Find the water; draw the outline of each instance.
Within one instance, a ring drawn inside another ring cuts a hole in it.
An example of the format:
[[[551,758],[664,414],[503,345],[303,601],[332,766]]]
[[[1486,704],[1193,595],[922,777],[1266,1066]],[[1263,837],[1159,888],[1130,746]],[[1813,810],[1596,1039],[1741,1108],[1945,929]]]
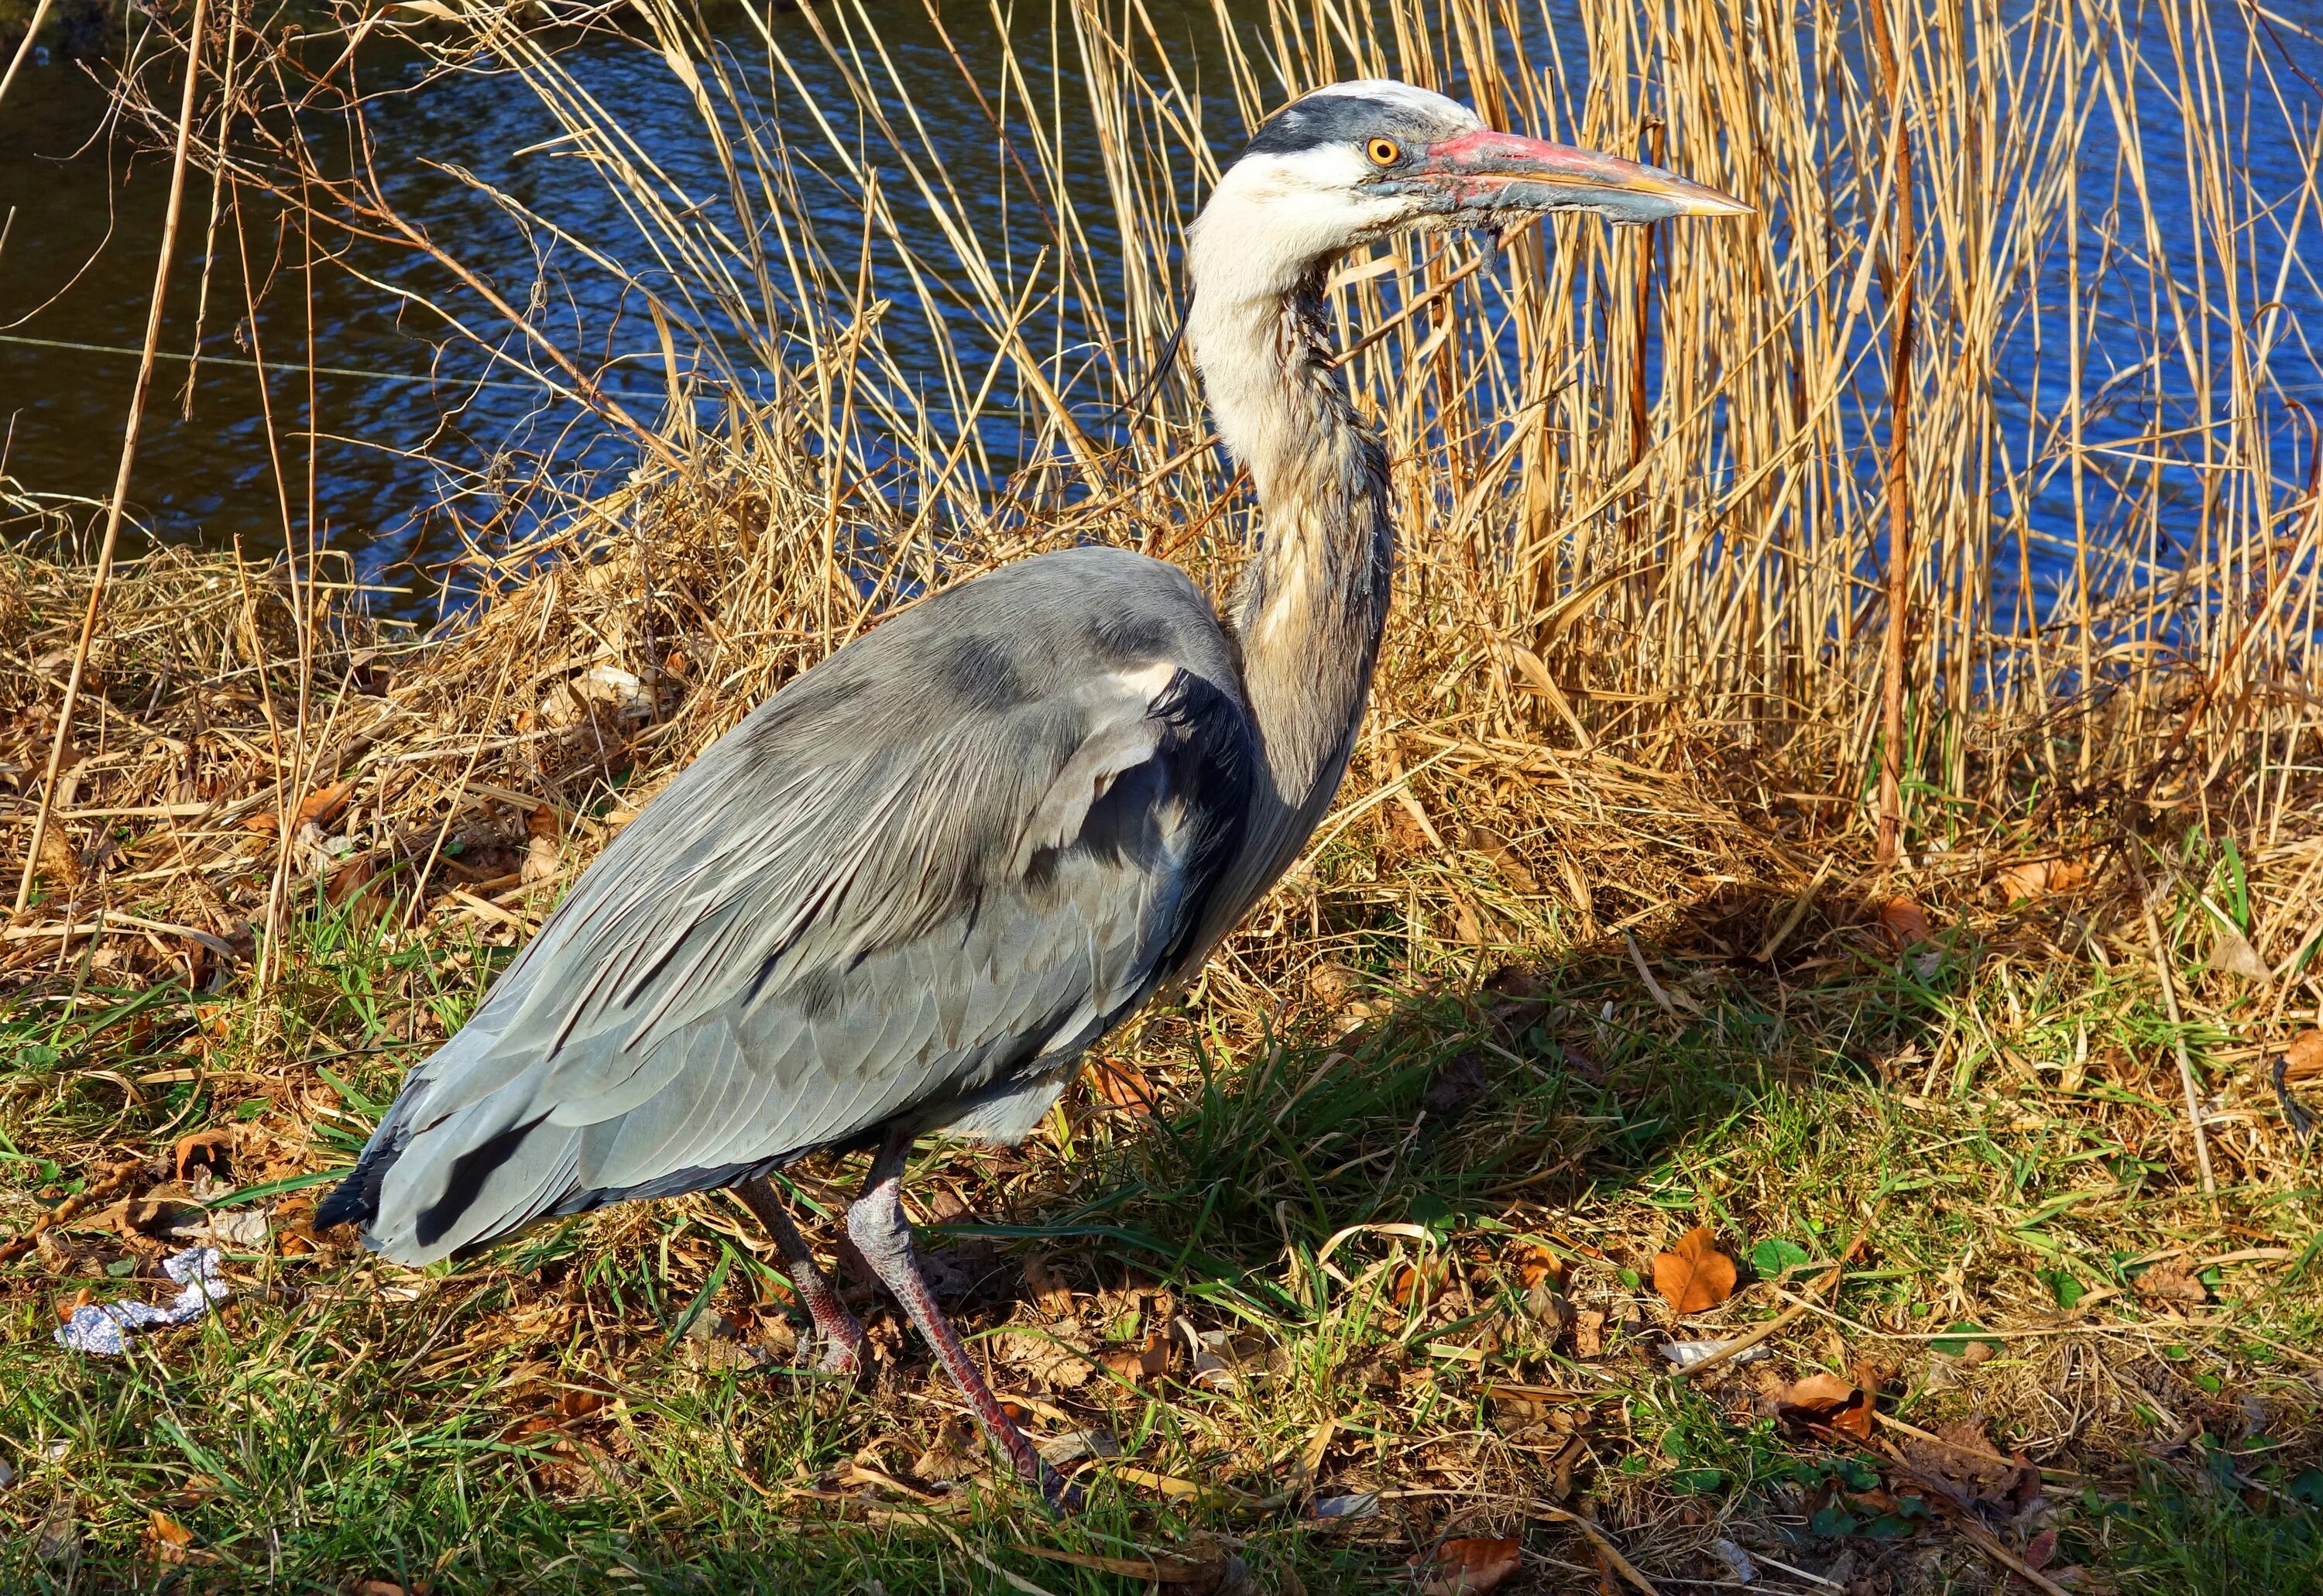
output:
[[[279,207],[251,193],[215,216],[211,185],[196,174],[187,193],[160,349],[128,504],[130,537],[254,552],[305,547],[311,526],[331,547],[354,552],[366,576],[411,587],[393,606],[414,613],[430,607],[426,578],[458,550],[435,505],[489,494],[511,471],[539,466],[576,481],[632,464],[635,445],[456,338],[393,290],[442,294],[442,274],[405,250],[280,228]],[[169,160],[107,120],[107,95],[87,67],[60,61],[27,68],[0,109],[0,422],[7,433],[0,470],[20,500],[69,514],[85,538],[111,488],[142,341],[168,192]],[[518,155],[556,131],[530,94],[503,78],[441,78],[372,109],[388,195],[400,211],[431,224],[468,260],[523,264],[523,239],[447,172],[409,157],[454,165],[521,200],[544,201],[577,236],[629,245],[634,235],[604,187],[583,170]],[[566,256],[546,261],[537,304],[552,333],[611,366],[606,390],[647,419],[664,404],[663,363],[652,326],[634,296]],[[659,60],[624,39],[569,43],[565,66],[631,130],[675,130],[653,153],[682,185],[718,191],[682,88]],[[984,216],[1004,253],[1029,260],[1041,243],[1040,220],[1020,196],[1006,196],[994,143],[980,119],[938,124],[950,173],[964,197],[991,196]],[[809,103],[843,104],[829,63],[793,13],[773,11],[769,22],[806,79],[804,96],[784,85],[768,102],[773,122],[803,151],[827,148]],[[961,105],[961,66],[922,16],[883,24],[882,41],[914,94],[945,110]],[[844,185],[807,181],[813,219],[836,237],[854,238],[861,213]],[[419,83],[426,65],[417,53],[390,45],[366,49],[365,84],[372,89]],[[934,332],[899,315],[886,323],[886,341],[907,372],[924,364]],[[987,30],[963,30],[954,42],[972,72],[996,53]],[[763,46],[743,19],[729,16],[727,45],[754,61]],[[0,537],[31,537],[36,519],[0,517]],[[1191,9],[1178,18],[1162,7],[1162,26],[1204,31]],[[309,251],[341,251],[367,283]],[[1094,183],[1098,169],[1067,156],[1066,170]],[[551,196],[539,189],[564,171],[574,178]],[[522,301],[528,283],[497,283]],[[904,297],[901,280],[873,284]]]
[[[320,237],[376,283],[321,261],[308,274],[308,243],[255,197],[214,218],[207,185],[188,192],[159,370],[129,503],[138,536],[260,552],[304,545],[311,531],[357,555],[366,574],[413,589],[395,605],[415,614],[430,607],[428,582],[459,549],[440,505],[457,502],[474,522],[510,473],[541,467],[577,482],[629,467],[635,445],[455,339],[392,291],[436,292],[441,281],[405,251]],[[0,110],[0,412],[7,435],[0,468],[19,493],[70,511],[84,528],[109,488],[144,322],[168,167],[106,123],[106,95],[79,66],[28,68]],[[660,348],[634,294],[554,250],[533,281],[522,239],[435,161],[553,211],[581,239],[628,243],[634,235],[604,187],[578,165],[519,156],[554,131],[528,93],[504,78],[465,76],[436,81],[377,105],[373,122],[393,202],[443,230],[469,259],[508,263],[511,298],[528,293],[559,338],[611,365],[610,390],[648,416],[663,404]],[[978,212],[988,252],[1021,266],[1042,243],[1044,220],[1003,163],[948,45],[914,8],[894,7],[880,41],[916,103],[933,111],[950,183]],[[682,188],[718,192],[682,87],[659,60],[628,39],[570,41],[563,59],[581,85],[647,139]],[[2292,236],[2255,240],[2270,290],[2285,258],[2272,349],[2286,390],[2312,403],[2323,298],[2299,256],[2323,256],[2323,217],[2286,209]],[[801,151],[828,151],[814,109],[844,104],[833,70],[795,13],[775,10],[767,20],[805,80],[774,87],[764,110]],[[1997,353],[2001,387],[2027,439],[2041,436],[2066,386],[2062,341],[2020,323]],[[2263,103],[2260,121],[2311,133],[2323,105],[2307,78],[2282,69],[2278,39],[2225,55]],[[2058,590],[2074,522],[2068,472],[2050,472],[2031,506],[2036,586]],[[2158,118],[2141,130],[2158,216],[2182,226],[2187,212],[2179,129]],[[2101,271],[2107,247],[2092,234],[2081,242],[2089,290],[2131,322],[2153,320],[2136,274]],[[1154,13],[1189,80],[1216,50],[1206,5]],[[861,222],[852,188],[808,176],[803,198],[827,239],[852,240]],[[2138,402],[2093,420],[2093,441],[2127,442],[2188,426],[2193,418]],[[2303,152],[2290,138],[2254,137],[2248,148],[2261,192],[2296,195]],[[2199,479],[2183,468],[2171,472],[2168,564],[2199,534]],[[898,313],[885,325],[906,383],[932,370],[933,331]],[[1060,164],[1093,200],[1081,214],[1100,228],[1107,216],[1096,161],[1066,125]],[[419,82],[421,59],[390,44],[363,59],[372,89]],[[952,29],[968,72],[989,83],[997,47],[982,20]],[[2144,353],[2126,335],[2089,351],[2092,390]],[[2279,442],[2277,472],[2306,456],[2289,408],[2270,397],[2266,422]],[[722,41],[753,75],[764,69],[761,45],[746,18],[729,13]],[[886,261],[872,284],[907,306],[917,297]],[[2110,170],[2106,118],[2097,116],[2084,160]],[[2131,535],[2104,513],[2133,494],[2096,495],[2101,539]],[[1041,346],[1070,351],[1094,328],[1045,328]],[[2062,251],[2048,261],[2051,305],[2064,303]],[[261,288],[259,315],[247,316],[244,258]],[[1116,394],[1108,381],[1074,390],[1093,404]],[[1212,87],[1212,136],[1233,122]],[[927,224],[908,203],[895,209],[906,230]],[[1036,26],[1028,60],[1052,59]],[[2242,14],[2220,7],[2213,22],[2235,30]],[[1119,247],[1101,231],[1092,240],[1101,256]],[[24,536],[32,523],[19,517],[0,536]],[[2001,581],[2005,624],[2015,584]],[[255,360],[272,372],[263,400]],[[931,232],[914,242],[942,256]]]

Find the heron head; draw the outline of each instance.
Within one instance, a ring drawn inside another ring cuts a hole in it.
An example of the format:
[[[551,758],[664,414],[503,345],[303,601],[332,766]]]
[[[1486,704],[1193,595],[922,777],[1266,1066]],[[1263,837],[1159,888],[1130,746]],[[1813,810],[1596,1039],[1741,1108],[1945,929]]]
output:
[[[1195,231],[1197,275],[1273,279],[1285,288],[1348,249],[1406,228],[1498,230],[1521,216],[1558,211],[1593,211],[1619,225],[1641,225],[1685,215],[1747,215],[1752,207],[1722,191],[1643,163],[1492,130],[1471,109],[1438,94],[1386,79],[1339,83],[1306,95],[1272,115],[1222,178]],[[1258,292],[1277,290],[1252,280]]]

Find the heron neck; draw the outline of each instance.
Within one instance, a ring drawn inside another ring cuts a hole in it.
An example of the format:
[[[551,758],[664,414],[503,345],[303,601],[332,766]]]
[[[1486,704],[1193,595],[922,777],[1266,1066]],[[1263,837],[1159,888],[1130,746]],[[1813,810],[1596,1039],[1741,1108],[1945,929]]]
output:
[[[1334,370],[1318,282],[1309,280],[1287,294],[1195,297],[1189,332],[1214,414],[1228,446],[1251,472],[1261,508],[1261,542],[1228,607],[1228,625],[1240,647],[1245,697],[1262,744],[1263,776],[1272,797],[1249,839],[1250,867],[1268,882],[1292,861],[1337,788],[1359,728],[1388,606],[1393,552],[1384,448],[1355,411]]]

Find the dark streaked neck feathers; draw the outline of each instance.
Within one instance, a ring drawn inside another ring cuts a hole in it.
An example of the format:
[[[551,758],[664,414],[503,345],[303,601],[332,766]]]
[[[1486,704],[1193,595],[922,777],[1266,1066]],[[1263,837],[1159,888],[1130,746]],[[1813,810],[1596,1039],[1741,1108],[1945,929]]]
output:
[[[1227,623],[1240,648],[1246,697],[1262,744],[1267,800],[1252,817],[1238,896],[1247,904],[1292,861],[1337,788],[1360,724],[1389,601],[1393,549],[1383,447],[1356,413],[1332,368],[1318,265],[1307,265],[1286,282],[1237,260],[1235,271],[1205,272],[1198,246],[1189,335],[1214,414],[1229,449],[1251,472],[1261,508],[1261,541],[1228,609]]]

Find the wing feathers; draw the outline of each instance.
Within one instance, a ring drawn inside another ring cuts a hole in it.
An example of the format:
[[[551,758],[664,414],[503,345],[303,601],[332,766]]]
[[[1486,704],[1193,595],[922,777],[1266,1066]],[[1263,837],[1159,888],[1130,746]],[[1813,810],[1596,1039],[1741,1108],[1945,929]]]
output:
[[[1080,550],[1025,562],[937,597],[847,647],[770,700],[679,775],[614,841],[496,986],[471,1025],[416,1071],[335,1206],[372,1216],[367,1240],[396,1258],[418,1262],[482,1244],[545,1214],[723,1179],[898,1120],[939,1124],[950,1101],[987,1103],[1018,1071],[1050,1070],[1134,1005],[1187,955],[1198,908],[1239,835],[1253,748],[1227,648],[1198,593],[1173,569],[1113,551]],[[1168,653],[1125,660],[1100,639],[1118,636]],[[955,678],[929,674],[925,662],[958,656],[974,666]],[[1060,642],[1059,617],[1096,616]]]

